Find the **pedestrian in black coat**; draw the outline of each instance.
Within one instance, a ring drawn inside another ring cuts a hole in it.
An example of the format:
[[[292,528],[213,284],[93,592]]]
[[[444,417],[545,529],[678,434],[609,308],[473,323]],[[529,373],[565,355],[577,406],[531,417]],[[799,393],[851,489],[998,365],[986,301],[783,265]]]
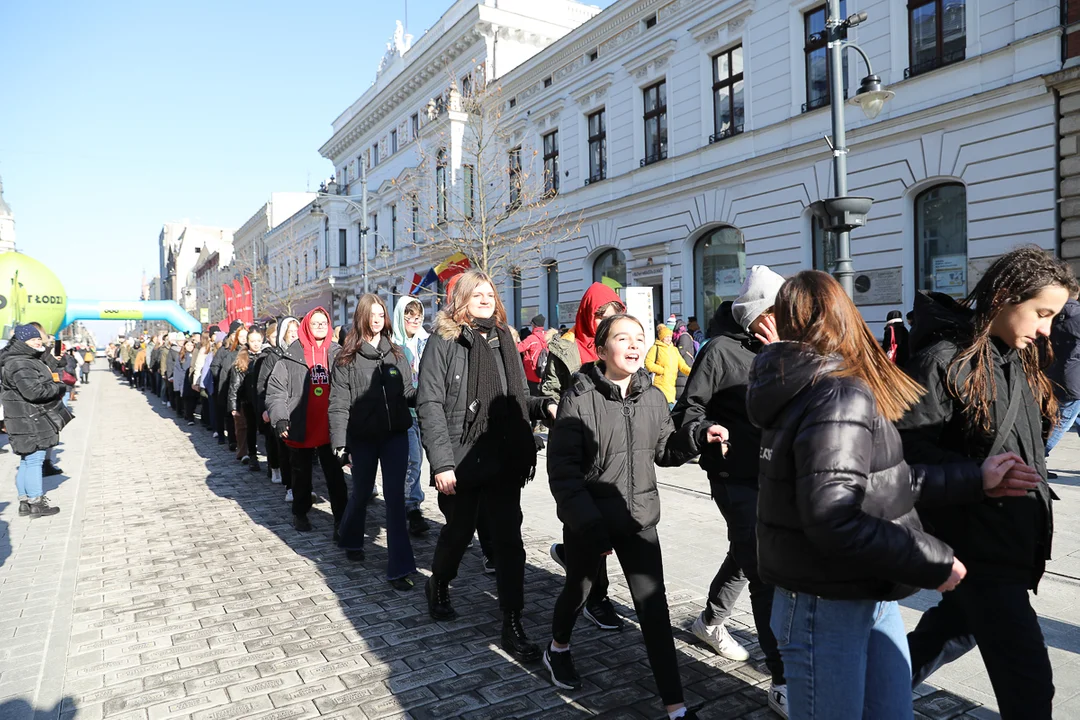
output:
[[[268,327],[267,338],[270,342],[258,365],[256,384],[255,410],[260,422],[260,430],[263,434],[267,450],[267,459],[271,474],[271,481],[275,484],[283,484],[291,493],[291,469],[288,448],[274,430],[271,424],[267,400],[268,384],[274,369],[284,354],[287,347],[297,339],[299,322],[296,318],[286,315]]]
[[[1045,433],[1057,417],[1058,405],[1050,382],[1040,368],[1040,346],[1044,346],[1054,317],[1061,311],[1077,282],[1068,266],[1040,249],[1026,246],[995,260],[963,304],[942,296],[917,296],[909,374],[928,391],[898,424],[909,462],[938,463],[968,460],[977,462],[1000,451],[1014,452],[1045,479]],[[915,684],[921,683],[940,667],[979,645],[1003,718],[1050,718],[1054,691],[1050,661],[1027,591],[1037,588],[1051,550],[1053,524],[1050,486],[1043,482],[1022,497],[988,498],[976,504],[921,513],[933,534],[951,545],[969,570],[964,583],[925,614],[909,637]]]
[[[392,342],[388,309],[379,296],[368,293],[359,298],[351,328],[332,369],[329,414],[331,443],[340,462],[352,464],[353,488],[339,530],[339,544],[351,561],[362,562],[365,558],[366,510],[374,488],[377,470],[381,465],[386,514],[386,532],[388,552],[387,579],[396,590],[407,591],[414,585],[409,576],[417,571],[406,520],[405,497],[406,473],[409,457],[408,431],[412,425],[410,406],[415,404],[416,390],[412,382],[412,369],[403,349]]]
[[[40,517],[56,514],[60,510],[49,503],[42,486],[42,471],[48,450],[58,445],[60,432],[73,417],[62,400],[67,388],[57,380],[53,370],[44,360],[46,353],[44,340],[39,330],[31,325],[22,325],[15,329],[14,338],[4,353],[0,370],[5,425],[12,450],[21,457],[16,482],[19,498],[19,514]]]
[[[496,579],[500,606],[504,614],[502,645],[507,652],[523,661],[539,659],[540,650],[528,639],[521,624],[524,595],[525,554],[521,536],[521,489],[535,471],[536,451],[531,426],[543,417],[545,399],[529,396],[524,371],[513,336],[506,323],[506,312],[488,275],[472,269],[458,276],[447,310],[440,312],[420,363],[417,396],[417,407],[422,441],[439,495],[439,505],[447,520],[438,540],[426,592],[431,616],[439,621],[457,616],[449,601],[449,583],[454,579],[475,528],[480,499],[484,498],[495,546]]]
[[[920,398],[923,390],[891,362],[835,278],[820,271],[804,271],[789,279],[780,290],[775,306],[778,341],[758,353],[751,370],[747,398],[750,419],[761,428],[758,521],[759,570],[763,580],[776,586],[771,624],[785,665],[789,718],[910,718],[913,714],[907,642],[896,601],[922,587],[952,592],[964,577],[965,569],[947,544],[923,531],[915,507],[979,502],[985,488],[998,496],[1021,494],[1038,484],[1038,477],[1014,453],[941,467],[907,465],[895,421]]]
[[[712,497],[725,520],[729,541],[727,553],[711,583],[705,608],[692,625],[692,632],[718,654],[731,660],[746,661],[750,653],[729,634],[725,625],[741,592],[749,585],[753,614],[760,644],[772,681],[767,693],[770,706],[783,715],[786,707],[786,690],[783,664],[770,624],[774,588],[759,576],[756,537],[760,432],[747,416],[746,389],[750,368],[759,351],[768,343],[776,340],[773,305],[784,278],[765,266],[752,266],[736,300],[721,304],[710,324],[714,334],[698,354],[685,389],[672,414],[677,427],[707,418],[725,428],[729,445],[705,445],[699,465],[707,472]]]
[[[619,314],[601,321],[594,340],[599,361],[585,364],[572,378],[570,388],[563,394],[548,448],[548,479],[563,526],[566,580],[554,610],[551,645],[544,650],[543,661],[555,686],[573,690],[582,687],[569,651],[571,631],[606,556],[614,552],[624,570],[641,627],[650,664],[662,700],[670,717],[694,717],[686,714],[664,585],[662,557],[656,528],[661,512],[654,465],[678,466],[697,454],[700,444],[723,441],[722,428],[703,421],[688,424],[676,435],[665,394],[654,386],[642,363],[647,349],[643,326],[635,317]]]
[[[904,319],[900,310],[894,310],[889,312],[887,316],[882,345],[890,359],[900,367],[906,366],[910,356],[910,347],[909,332],[904,323]]]
[[[1047,455],[1073,426],[1080,413],[1080,304],[1075,297],[1071,297],[1053,323],[1050,340],[1053,353],[1053,364],[1047,371],[1047,375],[1053,384],[1055,394],[1059,404],[1059,417],[1046,443],[1046,451]],[[1047,471],[1047,479],[1056,479],[1056,474]]]

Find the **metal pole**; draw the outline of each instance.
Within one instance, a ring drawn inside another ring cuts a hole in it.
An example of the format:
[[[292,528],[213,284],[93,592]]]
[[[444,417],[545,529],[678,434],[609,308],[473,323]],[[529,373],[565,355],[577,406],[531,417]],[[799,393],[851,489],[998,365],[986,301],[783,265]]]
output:
[[[368,276],[368,249],[367,244],[368,240],[367,235],[368,231],[367,220],[368,215],[367,200],[367,189],[366,166],[362,158],[359,162],[361,170],[361,250],[362,256],[363,290],[366,295],[369,289]]]
[[[258,238],[253,239],[253,268],[252,289],[253,317],[257,318],[258,316],[257,310],[258,300],[258,247],[257,249]]]
[[[830,83],[830,99],[833,139],[833,161],[835,197],[846,197],[848,192],[846,159],[847,153],[844,108],[844,88],[846,80],[843,73],[842,23],[844,19],[840,15],[840,0],[827,0],[828,16],[826,26]],[[850,248],[850,234],[847,230],[837,233],[837,263],[835,275],[848,296],[853,297],[853,271]]]

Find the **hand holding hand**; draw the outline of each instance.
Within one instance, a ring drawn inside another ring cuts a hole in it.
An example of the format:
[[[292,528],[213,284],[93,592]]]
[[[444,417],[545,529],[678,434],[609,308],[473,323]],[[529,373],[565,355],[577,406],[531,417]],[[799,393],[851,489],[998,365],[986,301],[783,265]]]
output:
[[[950,576],[937,590],[942,593],[954,590],[966,575],[966,568],[960,560],[954,557],[952,569]]]
[[[435,475],[435,482],[437,490],[441,493],[449,495],[456,495],[456,476],[454,470],[448,470]]]

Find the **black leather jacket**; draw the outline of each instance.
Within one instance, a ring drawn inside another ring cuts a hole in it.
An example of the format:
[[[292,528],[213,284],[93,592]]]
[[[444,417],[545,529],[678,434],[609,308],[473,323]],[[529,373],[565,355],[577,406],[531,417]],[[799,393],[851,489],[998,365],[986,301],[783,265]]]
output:
[[[949,577],[954,557],[950,546],[924,532],[914,505],[943,505],[978,501],[983,497],[980,466],[972,462],[940,466],[909,466],[904,460],[902,443],[895,427],[878,413],[874,397],[862,380],[834,375],[841,366],[839,357],[822,357],[804,344],[775,342],[761,351],[751,369],[747,398],[749,418],[762,429],[758,516],[758,566],[764,581],[787,589],[833,599],[895,600],[908,596],[918,588],[937,588]]]

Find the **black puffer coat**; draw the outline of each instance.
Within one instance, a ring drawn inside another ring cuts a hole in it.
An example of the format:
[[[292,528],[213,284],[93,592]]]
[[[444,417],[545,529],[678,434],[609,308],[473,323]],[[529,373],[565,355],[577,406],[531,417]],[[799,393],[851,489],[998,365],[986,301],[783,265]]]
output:
[[[489,481],[526,482],[536,461],[530,422],[546,418],[544,407],[551,399],[535,397],[523,398],[530,418],[521,418],[513,428],[490,428],[474,442],[465,441],[464,435],[467,406],[468,358],[471,343],[485,339],[467,326],[456,323],[444,313],[439,312],[419,365],[416,406],[421,432],[421,440],[428,457],[433,483],[435,475],[448,470],[455,470],[457,482],[462,485],[481,485]],[[523,364],[515,361],[509,367],[503,367],[499,350],[494,347],[496,363],[502,372],[519,374],[519,386],[527,390]],[[508,458],[501,451],[511,446],[522,449],[523,456]],[[511,442],[506,439],[510,432],[525,434]],[[491,378],[493,382],[505,383],[504,378]],[[510,464],[518,469],[510,472]],[[530,457],[528,447],[533,447]]]
[[[912,356],[905,371],[928,390],[924,398],[896,424],[903,439],[905,457],[914,462],[939,463],[965,461],[983,462],[991,448],[994,438],[973,433],[972,425],[963,412],[964,402],[949,392],[948,368],[972,330],[971,313],[946,296],[935,298],[917,295],[915,305],[915,325],[911,336]],[[1044,482],[1023,497],[987,498],[976,504],[939,510],[919,509],[928,530],[952,546],[973,577],[1025,584],[1028,588],[1036,588],[1050,556],[1053,531],[1050,487]],[[991,408],[992,427],[996,429],[1007,412],[1010,392],[1019,392],[1020,410],[1000,452],[1014,452],[1046,478],[1044,422],[1026,378],[1020,354],[992,340],[993,371],[998,391]],[[961,385],[968,369],[964,368],[954,381]]]
[[[648,372],[641,370],[632,378],[627,397],[623,398],[620,389],[603,375],[601,363],[587,363],[572,378],[570,388],[563,394],[555,426],[550,432],[547,458],[549,483],[562,522],[573,531],[590,539],[596,552],[611,550],[611,536],[628,535],[656,525],[660,518],[660,506],[654,465],[678,466],[696,455],[709,424],[697,422],[686,425],[677,434],[668,410],[667,399],[661,390],[653,386]]]
[[[949,545],[923,532],[914,503],[936,505],[976,502],[983,497],[980,466],[970,462],[944,466],[909,466],[904,460],[901,439],[895,427],[878,413],[874,397],[862,380],[832,375],[840,366],[840,359],[822,357],[803,344],[782,342],[765,347],[752,365],[747,400],[750,419],[762,428],[757,535],[760,575],[769,584],[830,599],[894,600],[908,596],[918,588],[938,588],[950,575],[954,557]]]
[[[35,351],[23,341],[13,340],[5,350],[3,357],[2,373],[4,419],[13,451],[20,455],[26,455],[58,445],[60,431],[73,417],[61,400],[67,389],[66,385],[54,381],[51,368],[44,361],[44,353]]]
[[[677,427],[706,418],[727,428],[730,434],[730,447],[725,457],[720,444],[702,446],[700,465],[712,480],[757,486],[758,477],[758,461],[761,432],[747,417],[746,390],[750,367],[763,345],[738,326],[731,314],[731,302],[725,302],[718,309],[711,324],[714,335],[698,354],[683,392],[671,414]]]
[[[1061,313],[1054,319],[1051,336],[1054,355],[1054,365],[1046,372],[1053,383],[1059,400],[1066,402],[1080,399],[1080,302],[1070,298],[1066,303]]]
[[[332,448],[355,447],[357,443],[367,440],[377,440],[389,434],[407,432],[413,423],[409,406],[415,403],[416,390],[412,383],[412,368],[401,348],[394,348],[386,337],[380,337],[378,349],[366,342],[362,342],[352,362],[344,365],[335,363],[331,376],[331,389],[329,409],[329,423]]]

